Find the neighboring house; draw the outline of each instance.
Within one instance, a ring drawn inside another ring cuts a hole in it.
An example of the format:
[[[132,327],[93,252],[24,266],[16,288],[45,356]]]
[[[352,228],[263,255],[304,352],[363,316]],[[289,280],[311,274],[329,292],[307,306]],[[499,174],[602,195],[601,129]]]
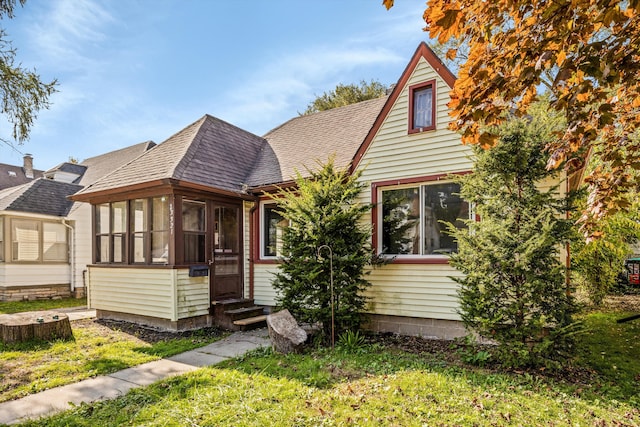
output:
[[[91,208],[85,204],[73,202],[67,198],[108,172],[114,170],[138,156],[155,144],[150,141],[88,159],[78,165],[66,162],[40,174],[38,178],[21,185],[0,191],[0,301],[73,296],[83,296],[85,292],[84,277],[86,267],[91,261]]]
[[[445,337],[464,335],[457,313],[456,285],[449,277],[460,273],[448,265],[447,254],[455,249],[455,244],[441,229],[438,220],[453,220],[471,216],[468,204],[457,196],[458,187],[447,178],[450,173],[466,173],[472,166],[469,147],[463,146],[458,135],[447,129],[449,93],[455,78],[425,44],[421,43],[389,96],[290,120],[261,137],[207,115],[134,160],[72,196],[72,200],[90,202],[94,211],[93,262],[88,268],[88,303],[103,317],[123,319],[175,329],[191,328],[212,323],[211,314],[219,303],[232,298],[253,298],[256,304],[272,307],[276,302],[276,294],[271,285],[279,254],[279,237],[283,222],[264,193],[291,184],[296,170],[314,169],[334,155],[336,166],[365,169],[360,179],[368,185],[360,201],[375,204],[368,221],[373,225],[372,243],[378,252],[395,256],[392,262],[370,273],[371,320],[369,327],[376,330]]]
[[[5,164],[0,164],[0,190],[25,184],[43,176],[43,171],[33,169],[33,158],[31,154],[25,154],[23,157],[23,167]]]

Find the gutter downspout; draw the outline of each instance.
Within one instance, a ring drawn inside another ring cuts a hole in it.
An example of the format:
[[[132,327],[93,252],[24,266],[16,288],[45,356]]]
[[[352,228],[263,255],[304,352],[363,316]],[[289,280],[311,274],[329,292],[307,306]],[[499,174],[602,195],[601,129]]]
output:
[[[255,201],[253,206],[250,209],[249,214],[250,218],[249,223],[249,244],[250,248],[249,253],[249,298],[252,299],[254,298],[254,278],[255,248],[256,240],[254,234],[256,231],[255,217],[256,213],[255,213],[259,206],[259,201]]]
[[[70,237],[69,241],[70,245],[69,251],[70,259],[70,289],[72,296],[75,291],[75,266],[76,262],[75,251],[75,231],[73,227],[66,222],[66,219],[62,219],[61,223],[70,230]]]

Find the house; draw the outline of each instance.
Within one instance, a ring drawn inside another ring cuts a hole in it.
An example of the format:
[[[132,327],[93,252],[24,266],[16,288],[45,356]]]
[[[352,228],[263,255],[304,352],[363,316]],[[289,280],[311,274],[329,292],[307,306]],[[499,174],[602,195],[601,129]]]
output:
[[[67,198],[108,172],[136,157],[155,144],[150,141],[88,159],[80,164],[66,162],[39,174],[42,175],[23,184],[0,191],[0,301],[75,296],[83,296],[85,292],[84,282],[86,267],[91,261],[91,209],[89,205],[73,202]]]
[[[6,164],[0,164],[0,190],[25,184],[43,176],[43,171],[34,169],[33,166],[33,157],[30,153],[23,156],[23,166],[17,166]]]
[[[248,299],[260,306],[273,307],[277,297],[270,283],[278,262],[280,233],[283,224],[266,193],[291,184],[295,172],[316,167],[334,155],[336,166],[364,169],[361,178],[369,189],[361,194],[361,201],[375,206],[367,220],[373,225],[372,242],[379,253],[393,255],[393,262],[370,273],[370,329],[451,338],[465,333],[457,314],[456,284],[449,278],[459,273],[448,264],[448,255],[456,245],[441,229],[438,221],[470,217],[469,205],[457,196],[458,187],[447,178],[450,174],[471,171],[470,149],[460,143],[460,137],[448,129],[448,99],[455,77],[424,43],[420,44],[389,96],[293,119],[259,137],[207,114],[144,154],[71,196],[72,200],[91,203],[93,211],[93,261],[88,267],[88,304],[97,310],[98,317],[127,320],[173,329],[191,328],[210,324],[227,302]],[[400,223],[403,232],[389,231]]]

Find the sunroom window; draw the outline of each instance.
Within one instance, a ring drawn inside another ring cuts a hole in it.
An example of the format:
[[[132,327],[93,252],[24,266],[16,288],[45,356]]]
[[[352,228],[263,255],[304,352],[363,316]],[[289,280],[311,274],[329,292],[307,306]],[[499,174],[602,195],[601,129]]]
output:
[[[169,209],[169,198],[166,196],[152,198],[152,212],[151,235],[151,263],[163,264],[168,263],[169,255],[170,214]]]
[[[458,227],[464,227],[464,220],[470,218],[469,204],[458,196],[460,189],[459,184],[438,182],[407,186],[400,188],[381,189],[382,202],[381,217],[381,242],[380,253],[392,255],[444,255],[457,251],[457,245],[455,239],[447,234],[445,223],[451,223]]]
[[[206,260],[205,246],[206,238],[206,225],[205,220],[206,216],[206,205],[204,202],[188,200],[183,200],[182,216],[184,236],[184,261],[187,263],[204,263]]]

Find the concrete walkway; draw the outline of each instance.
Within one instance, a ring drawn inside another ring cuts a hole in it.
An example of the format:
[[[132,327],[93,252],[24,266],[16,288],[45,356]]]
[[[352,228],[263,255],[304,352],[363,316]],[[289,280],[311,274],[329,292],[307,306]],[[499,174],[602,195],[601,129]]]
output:
[[[112,374],[89,379],[72,384],[51,389],[16,400],[0,403],[0,424],[12,424],[27,420],[50,415],[70,408],[81,403],[112,399],[125,394],[133,388],[149,385],[164,378],[185,373],[241,355],[251,350],[271,345],[266,328],[252,331],[236,332],[229,336],[206,346],[167,358],[126,369]],[[91,317],[91,312],[76,309],[72,311],[65,311],[72,320]]]

